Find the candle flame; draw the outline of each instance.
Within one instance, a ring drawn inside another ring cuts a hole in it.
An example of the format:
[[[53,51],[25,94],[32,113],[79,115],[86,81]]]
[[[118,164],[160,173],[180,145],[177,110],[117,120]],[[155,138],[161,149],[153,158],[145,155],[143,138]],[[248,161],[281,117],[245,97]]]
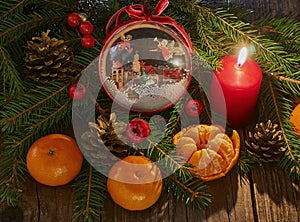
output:
[[[237,62],[238,67],[242,67],[246,61],[248,56],[248,49],[245,47],[244,47],[240,50]]]

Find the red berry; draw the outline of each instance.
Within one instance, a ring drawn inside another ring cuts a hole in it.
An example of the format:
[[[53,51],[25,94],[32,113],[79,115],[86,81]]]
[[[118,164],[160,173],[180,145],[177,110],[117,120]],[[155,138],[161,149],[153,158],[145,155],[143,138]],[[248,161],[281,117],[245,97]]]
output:
[[[136,118],[132,120],[131,120],[126,129],[126,134],[129,140],[130,141],[134,143],[140,143],[144,141],[150,134],[150,128],[148,122],[142,119]]]
[[[80,33],[84,35],[91,34],[93,30],[93,25],[88,21],[84,21],[86,22],[82,22],[79,27],[79,29]]]
[[[93,36],[88,34],[89,35],[84,35],[82,38],[81,43],[84,48],[89,48],[94,46],[95,40]]]
[[[79,100],[83,98],[86,94],[86,89],[85,85],[84,85],[80,83],[75,83],[71,85],[68,90],[68,93],[71,99],[75,100]]]
[[[185,110],[188,115],[194,117],[196,117],[200,115],[203,109],[203,105],[202,105],[201,101],[195,99],[193,100],[188,101],[186,105],[185,106]]]
[[[72,27],[76,27],[80,24],[81,20],[80,16],[76,13],[71,13],[68,17],[67,22],[68,20],[68,24]]]

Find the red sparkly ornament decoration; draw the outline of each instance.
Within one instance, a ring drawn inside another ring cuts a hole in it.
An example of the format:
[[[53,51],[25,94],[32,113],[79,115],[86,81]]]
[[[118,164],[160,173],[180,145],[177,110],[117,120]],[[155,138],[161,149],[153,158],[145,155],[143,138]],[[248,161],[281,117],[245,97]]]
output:
[[[136,119],[131,120],[126,129],[126,135],[130,142],[137,143],[135,144],[142,143],[150,134],[150,129],[149,125],[147,121],[139,118],[134,118]]]
[[[194,99],[190,100],[189,100],[185,106],[185,110],[188,115],[192,117],[196,117],[200,115],[201,114],[203,110],[203,106],[201,101]]]
[[[86,22],[82,22],[79,27],[79,29],[80,33],[84,35],[91,34],[93,30],[93,25],[88,21],[84,21]]]
[[[84,35],[81,40],[81,43],[84,48],[89,48],[94,47],[95,41],[94,37],[91,35]]]
[[[74,28],[75,27],[79,26],[79,25],[81,21],[81,20],[80,16],[76,13],[71,13],[68,17],[67,21],[70,26]]]
[[[84,84],[79,83],[75,83],[71,85],[68,90],[69,97],[74,100],[81,100],[84,96],[85,98],[86,92],[86,88]]]

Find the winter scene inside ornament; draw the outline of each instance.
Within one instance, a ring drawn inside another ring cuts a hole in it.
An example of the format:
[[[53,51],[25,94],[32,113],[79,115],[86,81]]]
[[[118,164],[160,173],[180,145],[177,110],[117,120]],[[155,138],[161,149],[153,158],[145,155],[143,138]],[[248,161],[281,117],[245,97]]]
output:
[[[140,23],[128,25],[111,33],[109,37],[107,38],[99,58],[99,78],[106,92],[112,100],[121,106],[134,112],[149,113],[159,112],[175,104],[178,100],[186,91],[190,83],[192,62],[190,49],[186,45],[178,33],[167,27],[158,23],[150,22],[138,22]]]

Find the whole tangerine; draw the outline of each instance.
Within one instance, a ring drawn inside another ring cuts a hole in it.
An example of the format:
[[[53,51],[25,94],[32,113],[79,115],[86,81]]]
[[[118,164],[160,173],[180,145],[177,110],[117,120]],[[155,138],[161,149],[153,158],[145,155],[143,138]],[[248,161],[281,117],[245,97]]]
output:
[[[64,185],[68,183],[74,179],[78,174],[80,172],[83,160],[83,157],[78,146],[76,142],[73,138],[63,134],[50,134],[36,140],[31,146],[28,151],[26,158],[27,167],[28,171],[33,178],[38,182],[45,185],[52,186],[57,186]]]
[[[157,202],[161,194],[163,184],[161,176],[161,172],[157,165],[147,158],[142,156],[128,156],[114,164],[109,173],[107,183],[107,188],[110,195],[114,202],[125,209],[133,211],[145,210]]]
[[[293,128],[300,138],[300,102],[292,111],[290,116],[290,120],[293,125]]]

